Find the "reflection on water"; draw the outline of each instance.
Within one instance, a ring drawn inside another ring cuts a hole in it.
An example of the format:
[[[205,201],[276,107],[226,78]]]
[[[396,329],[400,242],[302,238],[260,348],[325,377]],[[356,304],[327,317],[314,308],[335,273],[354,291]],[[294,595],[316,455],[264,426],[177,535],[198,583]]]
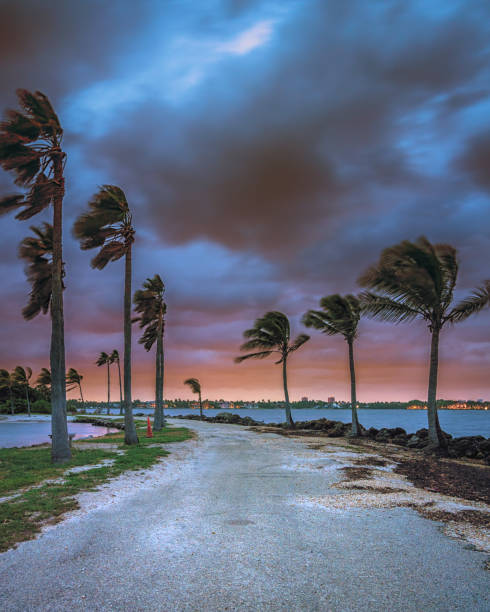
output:
[[[19,446],[28,446],[50,442],[51,425],[50,420],[37,420],[34,416],[30,419],[27,418],[21,421],[0,421],[0,448],[5,448]],[[119,431],[113,428],[98,427],[90,424],[68,422],[68,429],[69,433],[75,433],[74,439],[90,437],[95,437]]]

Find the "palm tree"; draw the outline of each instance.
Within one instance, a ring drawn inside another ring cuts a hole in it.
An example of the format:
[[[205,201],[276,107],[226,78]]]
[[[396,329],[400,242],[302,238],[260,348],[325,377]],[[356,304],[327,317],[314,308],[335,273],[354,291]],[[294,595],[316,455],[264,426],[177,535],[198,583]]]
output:
[[[34,93],[21,89],[17,91],[21,112],[10,110],[6,112],[6,120],[0,124],[0,165],[6,170],[17,174],[15,183],[28,189],[27,193],[7,196],[0,200],[0,214],[19,208],[24,208],[15,217],[21,220],[27,220],[53,204],[53,231],[51,303],[51,313],[52,327],[50,357],[52,376],[52,461],[58,463],[66,462],[71,458],[66,415],[65,359],[63,305],[62,226],[62,210],[64,194],[64,179],[63,172],[66,155],[61,148],[63,133],[59,120],[47,97],[38,90]]]
[[[31,414],[30,406],[29,389],[29,382],[32,377],[32,370],[29,366],[24,369],[22,366],[17,366],[13,373],[14,381],[25,389],[27,403],[28,415],[30,418]]]
[[[447,447],[447,442],[439,424],[436,401],[438,368],[438,353],[440,332],[445,324],[461,321],[484,308],[490,301],[490,281],[485,281],[485,286],[476,290],[473,294],[455,306],[452,305],[458,270],[457,253],[455,248],[447,244],[431,244],[424,236],[414,242],[404,241],[383,251],[377,264],[367,269],[359,279],[361,286],[370,288],[376,293],[367,291],[361,294],[363,311],[372,317],[396,323],[420,318],[426,321],[431,337],[431,348],[428,390],[428,423],[430,448]]]
[[[122,387],[121,374],[120,363],[120,359],[118,351],[114,349],[110,356],[111,363],[116,363],[118,368],[118,373],[120,393],[120,413],[118,414],[122,415],[123,413],[123,402]]]
[[[324,297],[320,300],[321,310],[309,310],[304,316],[302,321],[305,326],[315,328],[328,335],[342,335],[348,344],[350,378],[351,384],[352,436],[357,438],[361,433],[357,412],[356,385],[354,356],[353,351],[354,340],[357,336],[357,330],[361,311],[359,299],[352,295],[343,296],[335,294]]]
[[[70,368],[67,373],[66,379],[67,385],[67,390],[71,390],[78,386],[80,394],[82,405],[82,412],[84,409],[84,400],[82,390],[81,381],[83,380],[83,376],[79,374],[77,370],[73,368]]]
[[[16,383],[15,378],[13,373],[9,373],[7,369],[0,369],[0,388],[8,389],[11,409],[11,415],[14,415],[15,413],[13,394],[13,387]]]
[[[280,312],[276,311],[272,311],[266,313],[263,317],[257,318],[252,328],[245,331],[243,335],[248,339],[239,349],[243,351],[261,349],[257,352],[254,352],[235,358],[235,362],[239,363],[247,359],[254,358],[262,359],[274,353],[279,353],[280,358],[275,364],[282,364],[283,383],[285,398],[286,421],[289,427],[294,427],[294,423],[291,415],[287,381],[287,360],[289,355],[298,349],[309,340],[309,336],[305,334],[301,334],[292,342],[290,342],[290,324],[287,316]]]
[[[125,444],[137,444],[138,440],[132,412],[131,387],[131,296],[132,248],[135,233],[132,223],[132,216],[123,190],[116,186],[104,185],[89,203],[89,211],[81,215],[74,224],[73,230],[75,237],[80,240],[82,250],[86,250],[100,247],[99,253],[92,259],[91,264],[93,268],[102,269],[111,261],[116,261],[125,256],[124,322],[124,364],[123,368],[124,378],[125,436]]]
[[[43,395],[45,399],[51,401],[51,374],[50,370],[46,368],[42,368],[36,380],[36,389]]]
[[[163,340],[166,306],[163,297],[165,286],[160,276],[156,274],[152,279],[148,278],[143,285],[143,289],[135,292],[133,300],[138,317],[134,318],[132,322],[139,322],[139,327],[145,330],[139,341],[148,352],[156,341],[156,380],[154,426],[155,431],[161,430],[164,425],[163,400],[164,360]]]
[[[108,396],[107,403],[107,414],[110,414],[110,366],[112,362],[111,357],[105,352],[101,352],[97,360],[96,361],[96,365],[99,367],[107,365],[107,387],[108,391],[107,392]]]
[[[188,385],[193,393],[198,394],[199,399],[200,415],[201,421],[203,418],[202,406],[201,389],[201,385],[198,379],[194,378],[189,378],[184,381],[184,384]]]

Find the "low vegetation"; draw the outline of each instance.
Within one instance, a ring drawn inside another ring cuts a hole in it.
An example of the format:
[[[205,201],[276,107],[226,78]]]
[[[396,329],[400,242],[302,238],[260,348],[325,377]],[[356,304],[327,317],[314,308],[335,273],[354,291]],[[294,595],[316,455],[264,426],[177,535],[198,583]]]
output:
[[[167,443],[184,441],[193,435],[187,428],[165,428],[155,433],[152,438],[144,438],[145,424],[137,426],[139,437],[139,445],[125,446],[123,432],[77,442],[74,446],[71,461],[62,465],[51,464],[51,450],[49,446],[22,448],[0,449],[0,495],[4,497],[0,504],[0,552],[7,550],[19,542],[34,538],[44,525],[58,522],[63,514],[78,507],[78,503],[75,497],[80,492],[93,490],[99,485],[128,471],[148,468],[170,453],[162,446]],[[86,470],[70,473],[71,469],[85,465]],[[100,444],[101,448],[87,448],[95,443]],[[110,448],[102,448],[103,444],[112,444]]]

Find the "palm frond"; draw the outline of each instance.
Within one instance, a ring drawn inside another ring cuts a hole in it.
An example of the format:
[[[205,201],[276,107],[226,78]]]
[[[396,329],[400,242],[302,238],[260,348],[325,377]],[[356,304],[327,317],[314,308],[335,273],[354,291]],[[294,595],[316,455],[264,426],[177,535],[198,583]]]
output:
[[[101,270],[111,261],[116,261],[125,255],[127,251],[127,248],[125,244],[121,242],[113,241],[105,244],[97,254],[91,261],[91,265],[93,268]]]
[[[184,384],[189,386],[190,387],[192,392],[198,395],[201,391],[201,386],[199,380],[195,378],[189,378],[184,381]]]
[[[263,358],[267,357],[273,353],[273,351],[260,351],[262,352],[251,353],[234,358],[234,362],[236,363],[240,363],[248,359],[253,358],[263,359]]]
[[[360,294],[362,313],[372,318],[376,318],[381,320],[395,323],[412,320],[418,317],[421,313],[405,304],[397,301],[388,297],[381,296],[367,291]]]
[[[480,311],[488,305],[490,304],[490,280],[486,280],[483,285],[474,290],[473,294],[463,300],[453,308],[447,317],[448,320],[452,322],[457,322],[462,321],[474,314]]]
[[[293,342],[289,347],[288,349],[288,353],[294,352],[298,349],[310,339],[310,336],[305,334],[300,334]]]

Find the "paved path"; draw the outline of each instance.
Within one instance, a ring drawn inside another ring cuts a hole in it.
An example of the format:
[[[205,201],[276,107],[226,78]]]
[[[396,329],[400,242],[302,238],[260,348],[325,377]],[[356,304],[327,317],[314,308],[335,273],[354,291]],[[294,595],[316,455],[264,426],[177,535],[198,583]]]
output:
[[[342,495],[341,491],[329,489],[329,483],[338,478],[334,470],[306,470],[302,465],[316,455],[301,442],[272,435],[259,435],[239,427],[188,422],[200,435],[199,442],[183,443],[168,464],[157,468],[165,471],[157,485],[136,490],[112,503],[57,525],[38,538],[0,556],[0,609],[4,611],[55,610],[202,611],[246,610],[277,611],[380,611],[489,610],[489,601],[485,597],[489,574],[483,570],[484,556],[443,535],[436,523],[420,518],[412,509],[356,510],[332,512],[316,506],[296,503],[301,496]],[[334,462],[328,455],[316,453],[321,464],[327,467]]]

